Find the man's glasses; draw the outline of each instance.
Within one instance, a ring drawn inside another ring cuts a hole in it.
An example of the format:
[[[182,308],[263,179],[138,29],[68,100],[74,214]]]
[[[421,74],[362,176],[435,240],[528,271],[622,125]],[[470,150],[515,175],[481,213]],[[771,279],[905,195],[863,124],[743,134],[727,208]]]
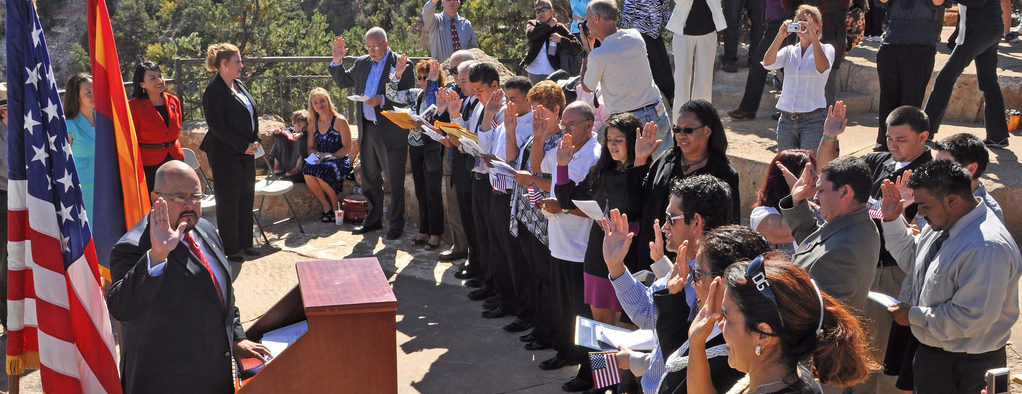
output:
[[[549,7],[542,7],[534,9],[535,13],[540,13],[548,11],[552,8]]]
[[[372,46],[366,45],[365,48],[369,51],[375,51],[380,50],[386,48],[386,46]]]
[[[755,285],[756,289],[772,303],[777,311],[778,318],[783,328],[784,324],[781,314],[778,302],[766,277],[765,271],[764,260],[763,256],[759,256],[748,264],[745,276],[748,281]]]
[[[691,270],[692,276],[694,281],[700,281],[705,277],[719,276],[719,274],[718,273],[701,271],[696,268],[692,268]]]
[[[196,203],[201,201],[209,197],[209,195],[201,193],[186,195],[174,194],[170,194],[154,191],[154,193],[163,197],[167,200],[182,204],[187,203]]]
[[[684,128],[676,126],[672,127],[672,132],[675,134],[683,133],[687,135],[691,134],[697,129],[701,128],[705,126],[705,124],[703,125],[692,127],[686,127]]]
[[[675,225],[676,221],[680,219],[684,219],[685,215],[684,214],[674,215],[669,212],[665,212],[665,216],[667,219],[666,224],[673,227]]]

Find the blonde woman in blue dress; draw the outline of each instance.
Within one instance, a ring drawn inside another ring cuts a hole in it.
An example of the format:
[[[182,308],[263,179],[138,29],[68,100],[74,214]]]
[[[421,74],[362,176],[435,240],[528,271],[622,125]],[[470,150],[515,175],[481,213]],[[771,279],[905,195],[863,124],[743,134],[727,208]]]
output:
[[[67,130],[72,149],[72,153],[79,178],[84,207],[89,221],[93,221],[94,171],[95,147],[95,119],[93,89],[93,82],[91,76],[85,73],[80,73],[71,77],[66,84],[64,100],[64,108]]]

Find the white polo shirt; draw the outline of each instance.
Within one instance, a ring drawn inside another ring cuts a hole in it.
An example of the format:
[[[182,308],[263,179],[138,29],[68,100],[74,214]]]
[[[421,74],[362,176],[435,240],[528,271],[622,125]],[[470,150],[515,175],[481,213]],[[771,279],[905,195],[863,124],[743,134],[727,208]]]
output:
[[[588,239],[592,226],[591,219],[570,214],[559,213],[553,218],[548,221],[549,246],[552,257],[567,261],[578,262],[584,262]],[[568,176],[571,181],[580,182],[586,177],[601,155],[602,147],[594,134],[572,158],[568,166]],[[553,186],[557,184],[557,173],[556,146],[545,153],[541,166],[543,172],[553,174],[550,198],[556,198]]]

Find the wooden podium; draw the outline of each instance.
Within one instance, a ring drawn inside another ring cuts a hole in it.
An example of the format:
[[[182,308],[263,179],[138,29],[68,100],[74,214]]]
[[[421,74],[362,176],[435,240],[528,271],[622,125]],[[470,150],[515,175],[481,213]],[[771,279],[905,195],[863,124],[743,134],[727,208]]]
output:
[[[250,340],[259,341],[266,332],[304,320],[308,320],[308,331],[294,342],[253,377],[242,382],[238,393],[343,393],[352,392],[397,393],[396,320],[397,301],[376,258],[370,257],[330,261],[309,261],[297,263],[299,284],[283,297],[245,332]]]

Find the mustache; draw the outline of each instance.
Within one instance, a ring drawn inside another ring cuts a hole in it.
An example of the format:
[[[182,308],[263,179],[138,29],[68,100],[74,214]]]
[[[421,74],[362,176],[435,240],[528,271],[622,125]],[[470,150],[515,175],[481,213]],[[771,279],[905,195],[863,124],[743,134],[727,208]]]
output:
[[[184,216],[190,214],[196,217],[200,216],[193,210],[187,210],[189,211],[184,211],[180,213],[177,219],[178,223],[180,223],[180,222],[183,217]]]

